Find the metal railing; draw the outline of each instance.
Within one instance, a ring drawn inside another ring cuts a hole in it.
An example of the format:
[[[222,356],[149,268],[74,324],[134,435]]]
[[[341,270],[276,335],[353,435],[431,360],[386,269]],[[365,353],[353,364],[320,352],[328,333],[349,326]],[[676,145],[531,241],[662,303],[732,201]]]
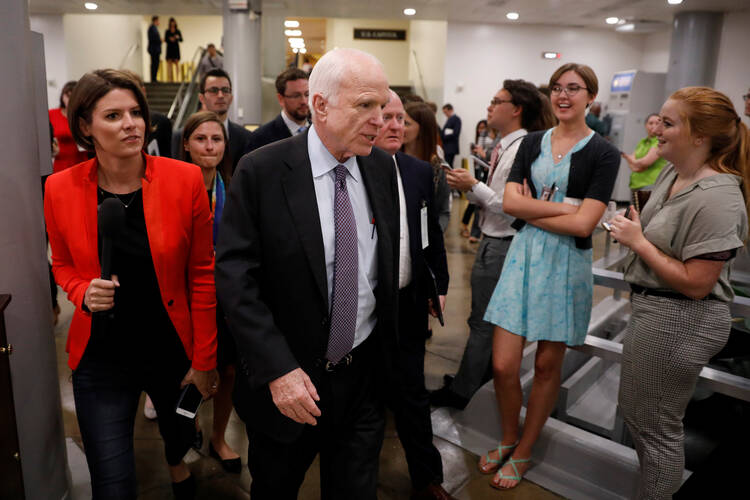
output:
[[[140,42],[134,42],[129,48],[122,60],[118,68],[119,69],[124,69],[127,61],[135,52],[140,46]]]

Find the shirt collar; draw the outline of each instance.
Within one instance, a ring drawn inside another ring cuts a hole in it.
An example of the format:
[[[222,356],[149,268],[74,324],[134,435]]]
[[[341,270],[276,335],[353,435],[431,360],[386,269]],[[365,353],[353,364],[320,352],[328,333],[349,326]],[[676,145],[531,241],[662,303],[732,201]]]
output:
[[[311,125],[308,134],[308,152],[312,169],[313,178],[317,178],[328,173],[341,163],[329,152],[318,136],[313,125]],[[352,178],[357,182],[361,182],[361,177],[355,155],[342,163],[346,168]]]
[[[292,135],[296,135],[298,128],[308,125],[306,120],[302,125],[297,123],[288,116],[288,115],[283,108],[281,111],[281,116],[284,122]]]
[[[521,128],[501,138],[500,143],[501,149],[504,150],[514,141],[518,138],[527,135],[527,129]]]

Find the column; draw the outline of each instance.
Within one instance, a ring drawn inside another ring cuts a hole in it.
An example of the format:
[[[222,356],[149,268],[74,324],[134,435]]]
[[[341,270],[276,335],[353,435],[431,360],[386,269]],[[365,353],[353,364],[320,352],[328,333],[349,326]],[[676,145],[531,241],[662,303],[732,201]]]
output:
[[[0,44],[9,50],[0,51],[0,67],[11,68],[13,77],[0,78],[0,95],[7,96],[0,119],[3,152],[0,162],[0,290],[13,296],[5,315],[8,340],[14,347],[10,362],[25,492],[28,499],[59,499],[68,495],[67,461],[63,429],[46,256],[40,176],[41,165],[49,166],[49,158],[40,158],[40,144],[46,141],[49,152],[48,120],[44,107],[37,107],[37,100],[46,101],[46,92],[35,90],[46,88],[41,36],[32,37],[29,27],[28,0],[4,0],[0,9]]]
[[[668,70],[666,80],[666,96],[671,95],[674,91],[687,86],[706,86],[713,87],[714,83],[720,43],[723,14],[715,12],[686,12],[678,12],[674,17]]]
[[[223,27],[224,67],[232,79],[234,97],[229,113],[230,119],[241,124],[261,124],[261,116],[261,0],[223,0]]]

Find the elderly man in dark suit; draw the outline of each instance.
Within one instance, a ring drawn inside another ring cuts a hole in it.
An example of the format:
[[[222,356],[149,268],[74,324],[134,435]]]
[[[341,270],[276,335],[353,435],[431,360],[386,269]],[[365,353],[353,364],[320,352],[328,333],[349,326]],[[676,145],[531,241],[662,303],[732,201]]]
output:
[[[452,499],[442,487],[443,476],[441,456],[433,443],[429,397],[424,380],[425,341],[428,335],[428,307],[433,315],[437,317],[437,308],[444,309],[449,278],[443,236],[433,204],[433,171],[430,164],[400,152],[404,136],[404,107],[398,95],[390,90],[391,98],[383,111],[384,126],[374,144],[393,156],[397,176],[399,196],[400,233],[398,282],[399,290],[399,384],[389,389],[389,404],[393,411],[398,434],[404,448],[413,488],[412,499]],[[430,303],[433,287],[439,297],[439,304]]]
[[[278,75],[275,84],[277,92],[277,99],[282,109],[279,115],[273,120],[263,125],[253,132],[250,138],[249,151],[252,151],[267,144],[302,133],[308,128],[309,107],[308,103],[309,93],[308,74],[297,68],[290,68]]]
[[[376,499],[378,459],[385,425],[380,385],[395,374],[398,234],[397,185],[391,157],[372,145],[383,123],[382,110],[389,98],[387,81],[381,63],[370,54],[350,49],[336,49],[321,57],[309,80],[314,123],[307,132],[257,150],[241,158],[225,205],[217,249],[216,275],[218,296],[237,346],[240,364],[234,398],[236,408],[247,427],[249,439],[248,467],[252,476],[251,495],[253,499],[295,499],[311,461],[320,453],[321,497],[328,499]]]

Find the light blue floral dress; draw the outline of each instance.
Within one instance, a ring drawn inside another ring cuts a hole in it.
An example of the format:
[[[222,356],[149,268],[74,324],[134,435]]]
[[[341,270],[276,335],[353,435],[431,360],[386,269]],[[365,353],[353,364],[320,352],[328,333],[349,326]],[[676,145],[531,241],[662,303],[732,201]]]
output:
[[[592,269],[592,249],[577,249],[574,237],[550,232],[527,223],[513,239],[506,257],[502,273],[486,311],[484,319],[532,342],[540,340],[563,342],[569,345],[579,345],[584,343],[591,314],[593,282]],[[559,189],[550,201],[562,202],[567,190],[571,155],[584,147],[593,136],[593,132],[579,142],[555,165],[551,151],[551,130],[547,130],[542,139],[540,156],[531,165],[532,181],[538,194],[542,192],[543,187],[555,184]]]

